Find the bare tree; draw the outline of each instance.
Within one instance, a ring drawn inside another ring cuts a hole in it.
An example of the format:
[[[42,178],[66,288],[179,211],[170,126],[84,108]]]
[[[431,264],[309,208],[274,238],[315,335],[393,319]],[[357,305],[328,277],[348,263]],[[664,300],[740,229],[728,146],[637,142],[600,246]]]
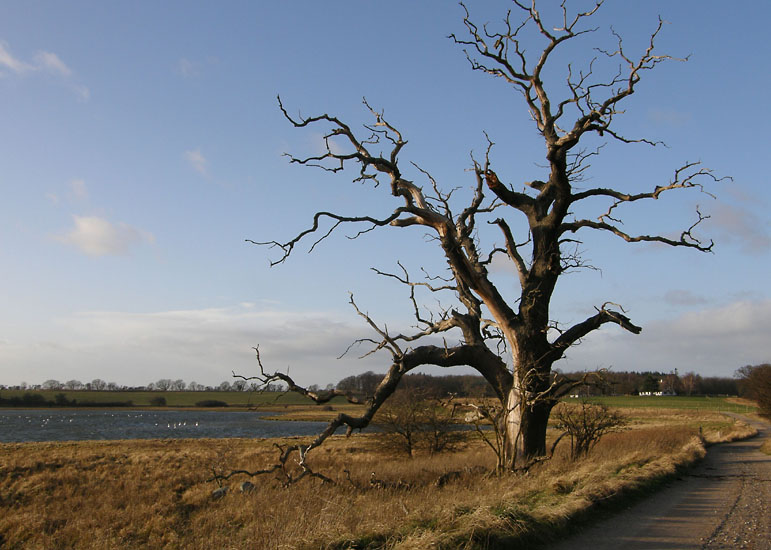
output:
[[[771,419],[771,364],[767,363],[753,366],[748,365],[736,370],[736,375],[740,380],[741,394],[757,402],[760,414]]]
[[[502,406],[504,463],[512,469],[520,456],[528,460],[546,454],[546,430],[550,412],[561,396],[581,382],[553,372],[552,365],[563,357],[567,349],[607,323],[636,334],[641,331],[617,304],[602,303],[584,320],[568,327],[557,324],[550,314],[550,304],[558,279],[566,272],[588,266],[580,254],[581,236],[593,232],[611,235],[629,243],[652,243],[709,252],[714,243],[701,241],[693,231],[706,217],[700,211],[676,233],[634,233],[621,223],[625,206],[656,201],[676,191],[705,192],[703,184],[719,180],[697,162],[687,162],[675,169],[670,180],[636,192],[610,185],[584,188],[579,186],[599,149],[587,149],[587,142],[617,141],[626,144],[657,145],[653,140],[623,136],[614,123],[646,72],[676,58],[656,52],[654,45],[664,22],[660,18],[643,50],[633,55],[626,49],[620,36],[611,28],[612,49],[593,49],[583,68],[568,64],[561,80],[548,79],[555,67],[555,52],[571,47],[578,51],[581,39],[598,30],[588,25],[603,1],[584,12],[572,13],[563,2],[554,21],[542,16],[535,1],[516,0],[499,25],[477,25],[464,4],[463,33],[449,36],[464,52],[472,69],[497,79],[519,92],[546,150],[543,179],[516,182],[516,174],[498,174],[493,170],[495,145],[489,136],[483,158],[471,156],[468,200],[458,207],[457,183],[442,184],[421,166],[402,162],[407,141],[394,123],[363,101],[373,120],[359,132],[334,115],[293,116],[278,98],[280,110],[294,127],[323,130],[327,149],[316,156],[289,156],[291,162],[337,173],[353,168],[356,182],[373,185],[373,192],[389,192],[394,202],[387,212],[347,215],[318,210],[309,226],[287,241],[251,242],[274,247],[280,252],[271,265],[284,263],[302,242],[312,242],[311,250],[341,226],[357,226],[352,239],[376,229],[422,227],[445,256],[448,272],[444,275],[430,274],[425,268],[417,281],[400,262],[397,272],[376,272],[405,286],[417,325],[415,331],[395,333],[359,309],[352,296],[349,303],[371,328],[375,336],[359,342],[390,355],[390,368],[367,400],[367,410],[359,417],[341,414],[310,445],[297,448],[302,457],[342,425],[350,431],[367,426],[405,374],[422,365],[473,367],[489,382]],[[512,264],[518,287],[517,299],[506,299],[489,275],[489,265],[500,257]],[[279,381],[321,403],[343,392],[311,393],[282,372],[265,372],[260,362],[262,384]],[[444,306],[438,311],[425,307],[420,294],[440,295]],[[484,227],[495,229],[502,244],[482,241],[489,233]],[[618,66],[618,71],[599,75],[602,60]],[[443,336],[445,345],[432,345],[425,338]],[[408,176],[405,169],[426,182],[421,186]]]

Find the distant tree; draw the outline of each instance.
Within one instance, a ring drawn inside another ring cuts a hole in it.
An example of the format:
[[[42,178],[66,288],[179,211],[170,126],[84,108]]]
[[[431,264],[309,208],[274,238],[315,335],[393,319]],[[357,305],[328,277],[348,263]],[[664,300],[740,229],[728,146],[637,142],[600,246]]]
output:
[[[160,391],[168,391],[171,387],[173,383],[174,382],[170,379],[159,379],[155,384],[155,390]]]
[[[52,379],[50,379],[45,381],[42,385],[42,389],[47,390],[57,390],[62,388],[64,386],[58,380]]]
[[[660,389],[662,391],[676,393],[683,390],[679,376],[676,369],[675,371],[669,374],[665,375],[661,378]]]
[[[186,386],[186,382],[185,381],[181,379],[176,379],[178,380],[175,380],[171,383],[170,388],[173,391],[181,391],[185,390]]]
[[[114,382],[109,382],[107,385],[107,390],[110,391],[117,391],[118,389],[118,385]]]
[[[224,381],[219,384],[218,389],[220,391],[231,391],[232,389],[230,382],[226,381]]]
[[[91,381],[91,389],[97,391],[104,391],[107,387],[107,383],[103,380],[97,378]]]
[[[700,384],[701,380],[701,376],[697,374],[692,371],[689,371],[683,375],[680,379],[683,391],[686,395],[690,396],[696,392]]]
[[[761,414],[771,419],[771,364],[767,363],[753,366],[747,365],[737,370],[736,374],[740,381],[740,387],[742,395],[757,402]]]
[[[642,383],[640,390],[642,392],[655,392],[659,391],[659,379],[652,373],[647,373]]]
[[[78,390],[83,388],[83,384],[81,381],[77,380],[70,380],[66,382],[65,381],[64,387],[69,390]]]
[[[244,380],[235,380],[231,385],[232,390],[235,391],[245,391],[248,387],[248,382]]]
[[[739,385],[737,379],[722,377],[702,377],[699,386],[699,393],[706,395],[739,395]]]

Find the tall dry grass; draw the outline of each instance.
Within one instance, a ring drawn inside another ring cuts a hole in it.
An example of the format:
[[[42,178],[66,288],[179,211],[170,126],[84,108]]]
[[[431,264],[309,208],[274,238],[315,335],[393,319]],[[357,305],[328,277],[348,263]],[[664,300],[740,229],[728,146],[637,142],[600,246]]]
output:
[[[285,489],[268,476],[255,479],[256,491],[244,495],[234,489],[218,501],[210,496],[216,485],[206,481],[214,470],[231,467],[262,468],[276,458],[270,442],[241,439],[223,440],[172,440],[10,444],[0,445],[0,547],[4,549],[129,548],[177,549],[416,548],[513,548],[530,540],[544,540],[594,504],[628,491],[643,488],[653,479],[672,474],[678,466],[698,459],[704,452],[698,424],[707,438],[732,430],[725,417],[693,416],[689,410],[650,416],[648,411],[635,417],[633,429],[605,437],[586,459],[571,463],[565,446],[560,446],[552,460],[531,469],[527,474],[488,478],[473,471],[474,465],[492,469],[495,457],[480,443],[473,439],[456,452],[412,459],[384,454],[374,434],[334,439],[313,456],[312,466],[339,480],[336,486],[323,485],[310,478]],[[459,472],[440,488],[436,482],[446,472]],[[373,472],[381,488],[370,485]],[[351,485],[342,469],[350,471]],[[240,480],[228,481],[235,488]]]

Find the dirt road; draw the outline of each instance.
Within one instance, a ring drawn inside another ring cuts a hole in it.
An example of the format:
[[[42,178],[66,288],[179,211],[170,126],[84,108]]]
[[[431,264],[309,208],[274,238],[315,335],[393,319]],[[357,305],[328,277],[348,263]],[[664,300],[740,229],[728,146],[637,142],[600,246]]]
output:
[[[548,550],[574,550],[705,549],[740,549],[771,550],[771,456],[762,453],[758,450],[770,431],[768,425],[752,421],[760,435],[749,440],[719,445],[710,448],[704,461],[665,489],[600,522],[589,526],[574,536],[550,546]]]

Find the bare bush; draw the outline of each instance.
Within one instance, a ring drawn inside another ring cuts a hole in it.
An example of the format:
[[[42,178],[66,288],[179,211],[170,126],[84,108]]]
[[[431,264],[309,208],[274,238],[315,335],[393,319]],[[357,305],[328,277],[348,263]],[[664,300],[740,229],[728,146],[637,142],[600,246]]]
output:
[[[558,441],[565,435],[569,436],[571,441],[571,459],[576,459],[587,454],[599,441],[605,434],[616,431],[620,431],[627,423],[626,417],[602,404],[592,404],[586,401],[582,401],[577,405],[561,404],[556,411],[557,428],[564,432],[553,445],[552,452]]]
[[[386,448],[412,456],[419,450],[425,450],[431,455],[454,448],[462,436],[455,429],[451,415],[441,401],[427,398],[423,392],[414,392],[399,390],[381,409],[376,420],[377,425],[384,431],[383,441]]]

